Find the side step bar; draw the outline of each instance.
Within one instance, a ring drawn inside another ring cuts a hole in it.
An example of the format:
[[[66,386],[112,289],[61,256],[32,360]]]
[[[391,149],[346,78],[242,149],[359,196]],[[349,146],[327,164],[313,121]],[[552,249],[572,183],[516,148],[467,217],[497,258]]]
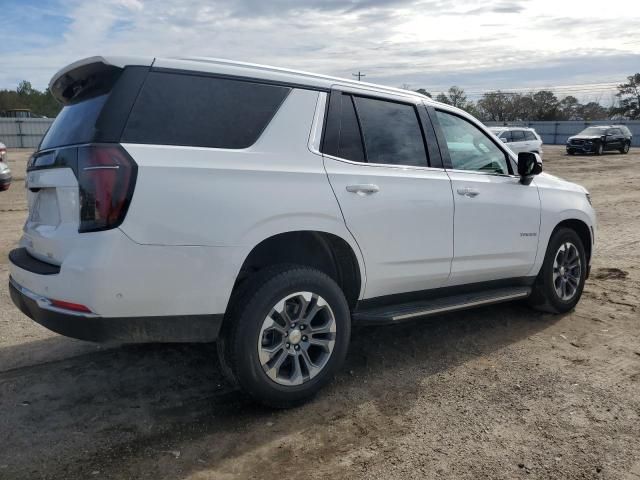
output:
[[[531,287],[512,287],[487,290],[480,292],[457,295],[427,300],[361,310],[353,312],[353,319],[355,324],[382,324],[397,323],[411,319],[461,310],[519,299],[523,299],[529,296],[531,292]]]

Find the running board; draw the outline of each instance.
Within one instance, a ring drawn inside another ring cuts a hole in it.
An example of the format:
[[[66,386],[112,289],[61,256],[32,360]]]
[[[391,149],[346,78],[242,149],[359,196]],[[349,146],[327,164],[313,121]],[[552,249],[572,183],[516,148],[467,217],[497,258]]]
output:
[[[513,287],[488,290],[480,292],[456,295],[434,299],[367,309],[354,312],[353,317],[354,323],[361,324],[378,324],[397,323],[411,319],[461,310],[525,298],[531,294],[531,287]]]

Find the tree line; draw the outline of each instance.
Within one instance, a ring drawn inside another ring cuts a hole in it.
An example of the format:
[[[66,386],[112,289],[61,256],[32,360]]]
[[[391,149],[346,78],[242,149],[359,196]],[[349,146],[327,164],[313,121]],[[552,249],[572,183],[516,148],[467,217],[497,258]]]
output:
[[[23,80],[19,84],[15,90],[4,89],[0,90],[0,117],[6,110],[24,109],[28,109],[36,116],[44,116],[52,118],[58,114],[62,107],[55,99],[48,89],[40,91],[32,87],[30,82]]]
[[[435,100],[460,108],[484,121],[503,122],[547,120],[589,120],[624,119],[635,120],[640,119],[640,72],[628,77],[626,83],[618,85],[616,94],[617,104],[610,107],[605,107],[599,103],[593,101],[582,104],[576,97],[571,95],[559,98],[551,90],[543,90],[527,93],[511,93],[498,90],[484,93],[476,102],[469,100],[464,90],[457,86],[450,87],[448,91],[437,94]],[[432,94],[424,89],[418,89],[417,92],[433,98]]]

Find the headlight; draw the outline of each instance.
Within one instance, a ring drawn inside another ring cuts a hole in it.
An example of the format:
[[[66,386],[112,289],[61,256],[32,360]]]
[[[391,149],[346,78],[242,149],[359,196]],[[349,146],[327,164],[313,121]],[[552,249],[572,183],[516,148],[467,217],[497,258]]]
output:
[[[591,206],[592,204],[592,202],[591,197],[589,193],[587,193],[585,194],[588,201]]]

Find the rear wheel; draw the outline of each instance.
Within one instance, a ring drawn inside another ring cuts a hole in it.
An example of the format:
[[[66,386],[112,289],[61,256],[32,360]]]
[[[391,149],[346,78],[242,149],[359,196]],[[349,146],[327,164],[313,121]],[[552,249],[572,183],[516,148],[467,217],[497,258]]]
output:
[[[573,309],[581,297],[586,277],[587,265],[586,253],[581,240],[574,230],[566,228],[561,228],[552,235],[547,250],[542,268],[536,280],[529,302],[534,308],[553,313],[564,313]]]
[[[625,142],[624,146],[622,147],[620,151],[622,154],[626,154],[629,152],[630,148],[630,142]]]
[[[235,300],[229,316],[226,320],[218,350],[226,374],[256,400],[267,405],[282,408],[296,405],[308,399],[329,382],[344,362],[350,338],[350,311],[340,287],[327,275],[317,270],[300,266],[279,266],[258,274],[245,285],[241,294]]]

